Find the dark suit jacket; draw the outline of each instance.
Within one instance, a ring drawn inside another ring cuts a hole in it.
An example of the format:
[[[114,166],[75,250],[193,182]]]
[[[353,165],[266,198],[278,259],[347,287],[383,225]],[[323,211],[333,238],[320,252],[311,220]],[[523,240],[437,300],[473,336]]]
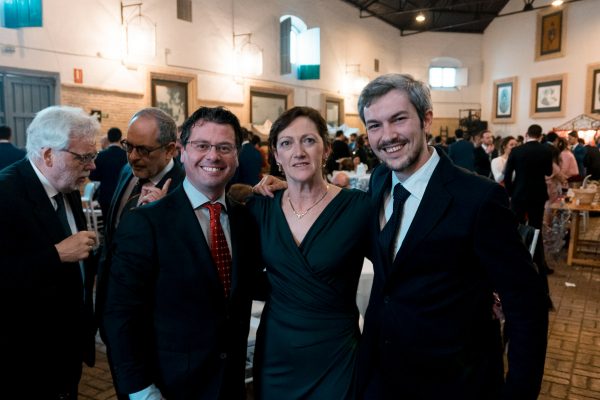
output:
[[[545,177],[552,175],[552,149],[548,146],[542,144],[536,141],[529,141],[522,145],[513,148],[506,163],[505,172],[505,186],[508,193],[511,198],[513,209],[519,209],[533,205],[543,205],[548,198],[547,187]],[[517,171],[516,172],[513,178],[513,171]]]
[[[66,238],[51,202],[27,158],[14,164],[0,172],[0,241],[2,248],[0,255],[0,314],[2,318],[2,328],[0,332],[0,352],[5,371],[0,378],[0,384],[5,394],[14,388],[35,398],[53,399],[53,393],[66,389],[73,378],[73,368],[83,361],[93,366],[95,353],[92,295],[95,266],[90,260],[85,262],[85,282],[82,281],[79,263],[62,263],[54,245]],[[81,205],[79,191],[64,195],[69,203],[79,230],[87,229]],[[50,363],[48,368],[40,368],[43,363]],[[83,289],[85,283],[85,299]]]
[[[586,176],[586,170],[584,165],[584,161],[587,151],[585,146],[581,144],[577,144],[577,145],[573,147],[572,151],[576,159],[580,176],[583,178]]]
[[[112,198],[116,189],[120,172],[125,164],[127,164],[127,154],[123,149],[117,146],[110,146],[99,153],[95,161],[96,169],[91,171],[89,179],[95,181],[101,182],[99,189],[98,201],[102,210],[102,215],[107,217]]]
[[[591,179],[597,180],[600,179],[600,152],[598,148],[594,146],[588,145],[584,147],[586,151],[584,159],[584,164],[586,175],[592,175]]]
[[[106,294],[106,287],[110,269],[110,258],[111,248],[116,229],[116,219],[120,203],[127,187],[133,176],[132,169],[128,163],[122,167],[116,189],[114,193],[108,215],[105,221],[104,243],[98,267],[98,273],[96,287],[96,313],[99,320],[100,331],[103,336],[102,321],[101,321]],[[172,179],[169,190],[171,192],[180,185],[185,177],[185,172],[182,165],[175,160],[175,165],[161,180],[157,185],[160,189],[168,179]]]
[[[0,143],[0,170],[24,158],[26,154],[25,151],[16,147],[11,143]]]
[[[474,149],[474,165],[476,173],[485,177],[493,178],[491,171],[491,160],[498,157],[498,152],[495,148],[491,154],[486,153],[483,147],[479,146]]]
[[[254,147],[253,143],[247,143],[242,146],[239,156],[239,165],[236,174],[231,183],[238,183],[247,184],[253,186],[259,183],[263,159],[260,151]]]
[[[547,314],[544,292],[533,268],[530,257],[517,232],[517,226],[502,186],[457,167],[439,150],[441,159],[432,175],[414,218],[393,265],[389,265],[385,252],[377,243],[373,258],[374,282],[366,315],[359,359],[359,389],[369,385],[369,399],[455,399],[468,400],[497,399],[503,391],[503,399],[536,399],[541,384],[546,350]],[[498,321],[492,319],[492,290],[497,290],[503,302],[510,342],[510,373],[503,385],[502,348]],[[381,209],[385,192],[390,190],[392,172],[382,165],[373,172],[369,189],[375,207]],[[377,237],[380,230],[378,218],[373,218],[373,236]]]
[[[459,140],[449,146],[448,155],[451,160],[458,166],[462,167],[470,171],[475,171],[474,156],[474,146],[472,142],[468,140]]]
[[[115,242],[105,316],[106,335],[111,349],[118,388],[127,393],[137,392],[154,382],[168,400],[188,399],[232,400],[245,398],[245,364],[251,305],[250,289],[259,263],[258,231],[255,222],[245,208],[228,200],[227,209],[231,228],[232,260],[232,287],[229,299],[225,299],[215,266],[199,223],[182,186],[166,197],[152,204],[133,210],[121,221]]]

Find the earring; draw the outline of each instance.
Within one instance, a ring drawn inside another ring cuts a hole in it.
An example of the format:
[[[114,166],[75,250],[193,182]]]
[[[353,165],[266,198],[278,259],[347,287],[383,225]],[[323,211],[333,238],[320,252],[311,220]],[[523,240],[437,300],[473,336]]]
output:
[[[283,172],[283,169],[281,164],[279,163],[277,163],[278,170],[279,172]]]

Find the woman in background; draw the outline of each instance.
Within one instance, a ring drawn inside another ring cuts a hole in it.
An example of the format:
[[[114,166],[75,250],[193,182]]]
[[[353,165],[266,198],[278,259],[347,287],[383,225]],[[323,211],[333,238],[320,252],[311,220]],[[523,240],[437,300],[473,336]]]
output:
[[[491,161],[491,168],[495,181],[503,185],[504,179],[504,175],[505,165],[508,158],[512,149],[517,146],[517,141],[513,136],[508,136],[503,138],[500,145],[500,155]]]
[[[263,312],[258,330],[254,363],[255,396],[260,399],[353,399],[352,377],[354,372],[359,332],[356,294],[363,261],[368,252],[370,200],[365,192],[344,189],[328,184],[323,175],[323,166],[330,152],[326,123],[318,111],[308,107],[294,107],[281,115],[271,128],[269,142],[274,159],[286,178],[288,189],[276,192],[273,198],[257,196],[246,203],[260,225],[261,247],[271,291]]]

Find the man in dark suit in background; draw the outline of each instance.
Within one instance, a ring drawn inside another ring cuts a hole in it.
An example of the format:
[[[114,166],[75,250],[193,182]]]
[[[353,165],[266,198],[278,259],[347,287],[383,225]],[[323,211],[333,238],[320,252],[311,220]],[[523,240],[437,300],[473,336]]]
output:
[[[73,400],[77,397],[83,362],[93,366],[95,351],[92,295],[95,267],[89,256],[95,241],[95,234],[86,230],[86,223],[81,204],[79,189],[93,169],[96,156],[95,136],[99,133],[98,121],[78,108],[53,106],[45,109],[37,114],[27,129],[27,144],[28,158],[9,166],[0,173],[0,241],[2,248],[0,255],[0,314],[3,318],[0,333],[0,352],[4,371],[0,376],[0,386],[3,398],[16,399]]]
[[[119,128],[114,127],[109,129],[107,133],[108,147],[100,152],[95,162],[97,168],[90,173],[90,180],[99,181],[100,183],[98,199],[102,212],[103,217],[106,218],[108,215],[110,204],[116,188],[119,175],[122,168],[127,162],[127,155],[119,143],[123,134]]]
[[[547,145],[540,143],[542,136],[542,127],[535,124],[529,127],[526,134],[526,142],[521,146],[517,146],[511,151],[505,167],[505,187],[511,199],[511,207],[520,223],[529,225],[540,230],[540,234],[534,255],[534,259],[545,281],[545,275],[554,272],[547,265],[545,260],[542,233],[543,219],[545,204],[549,197],[545,177],[552,175],[552,148]]]
[[[245,135],[246,135],[246,139],[242,145],[239,155],[239,165],[236,174],[232,180],[232,183],[239,183],[253,186],[258,183],[261,177],[261,171],[263,159],[259,150],[260,138],[245,129],[242,128]]]
[[[225,195],[225,187],[234,174],[238,163],[237,152],[243,138],[238,119],[226,109],[201,107],[184,123],[181,137],[182,159],[186,174],[185,182],[161,201],[131,211],[122,221],[115,240],[105,317],[106,335],[112,352],[117,386],[123,391],[145,399],[207,399],[238,400],[245,399],[245,364],[251,305],[250,289],[253,285],[253,274],[259,272],[257,230],[254,220],[243,206],[231,202]]]
[[[448,151],[448,155],[455,165],[462,167],[470,171],[475,171],[474,150],[475,148],[472,142],[469,134],[464,133],[462,129],[457,129],[455,132],[456,142],[450,145]]]
[[[586,173],[584,164],[584,160],[586,153],[585,145],[579,142],[579,137],[577,131],[573,130],[567,135],[568,142],[577,162],[579,173],[579,180],[585,179]]]
[[[425,138],[433,119],[431,99],[427,85],[407,75],[390,74],[377,78],[364,88],[358,103],[359,114],[366,126],[372,148],[384,165],[377,168],[371,176],[370,191],[374,205],[380,210],[373,224],[375,246],[373,254],[374,282],[364,324],[361,354],[358,362],[361,399],[437,399],[446,398],[466,400],[497,399],[536,399],[543,376],[548,318],[543,289],[531,263],[531,259],[521,240],[503,188],[491,181],[457,168],[444,154],[427,146]],[[492,319],[493,290],[498,292],[502,300],[510,339],[507,377],[503,376],[502,347],[498,322]]]
[[[494,138],[492,132],[488,130],[484,130],[481,134],[482,141],[480,146],[477,146],[474,151],[474,160],[475,172],[480,175],[488,178],[493,179],[491,168],[491,160],[499,156],[494,144]]]
[[[0,126],[0,170],[24,158],[26,154],[25,150],[20,149],[13,145],[10,141],[12,134],[11,128],[7,126]]]
[[[176,125],[173,119],[163,111],[157,108],[145,108],[135,113],[129,123],[126,139],[121,142],[128,156],[128,164],[124,165],[121,171],[115,192],[105,222],[104,246],[99,264],[96,291],[96,313],[98,317],[101,337],[106,343],[102,318],[107,289],[107,283],[111,266],[110,254],[115,233],[121,219],[132,209],[163,197],[179,185],[185,176],[182,166],[173,159],[176,152]],[[112,367],[110,346],[106,345],[109,363]],[[120,399],[128,399],[120,391],[117,385],[116,389]]]

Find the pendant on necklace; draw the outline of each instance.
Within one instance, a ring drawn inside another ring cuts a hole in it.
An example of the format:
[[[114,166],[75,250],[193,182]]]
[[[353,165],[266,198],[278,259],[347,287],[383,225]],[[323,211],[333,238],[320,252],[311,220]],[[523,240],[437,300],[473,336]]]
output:
[[[296,211],[292,203],[288,192],[288,201],[292,211],[297,218],[299,220],[305,216],[308,212],[323,200],[326,196],[328,192],[329,188],[329,184],[328,185],[327,183],[326,190],[322,196],[312,205],[303,212],[300,213]]]

